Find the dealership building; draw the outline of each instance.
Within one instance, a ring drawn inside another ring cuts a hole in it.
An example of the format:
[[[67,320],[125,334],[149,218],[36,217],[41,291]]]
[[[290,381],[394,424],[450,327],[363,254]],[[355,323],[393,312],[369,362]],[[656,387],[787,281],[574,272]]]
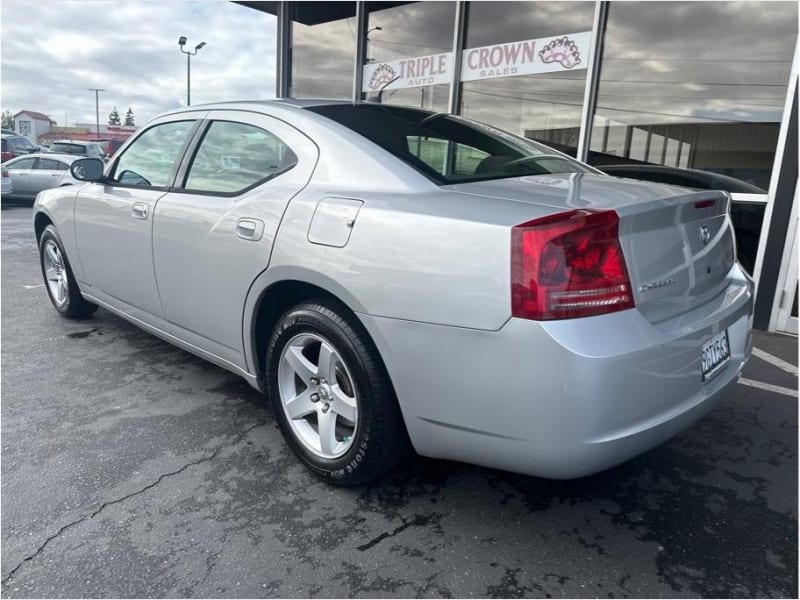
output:
[[[755,328],[797,333],[798,287],[797,207],[798,149],[798,2],[647,2],[587,1],[455,2],[427,1],[423,2],[239,2],[245,6],[277,15],[277,97],[327,98],[411,106],[472,118],[546,144],[612,173],[731,192],[739,259],[757,281]]]

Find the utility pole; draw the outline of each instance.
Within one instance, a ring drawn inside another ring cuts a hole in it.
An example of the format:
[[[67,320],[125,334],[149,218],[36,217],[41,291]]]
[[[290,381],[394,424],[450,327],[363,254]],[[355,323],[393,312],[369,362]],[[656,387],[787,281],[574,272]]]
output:
[[[100,88],[89,88],[89,91],[94,91],[96,98],[96,134],[99,140],[100,136],[100,132],[99,109],[99,92],[103,92],[107,90]]]

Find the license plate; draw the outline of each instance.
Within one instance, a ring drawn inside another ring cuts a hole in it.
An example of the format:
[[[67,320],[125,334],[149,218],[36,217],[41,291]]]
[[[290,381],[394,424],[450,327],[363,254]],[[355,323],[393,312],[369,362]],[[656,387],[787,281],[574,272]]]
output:
[[[730,352],[728,334],[727,329],[722,332],[714,336],[703,345],[701,354],[702,370],[702,381],[706,382],[720,371],[730,359]]]

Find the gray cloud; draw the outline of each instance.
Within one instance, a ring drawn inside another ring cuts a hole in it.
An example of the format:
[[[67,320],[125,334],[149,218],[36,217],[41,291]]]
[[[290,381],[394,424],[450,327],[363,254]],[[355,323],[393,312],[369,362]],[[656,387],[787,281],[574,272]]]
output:
[[[88,87],[106,88],[100,95],[100,118],[103,123],[115,105],[122,116],[130,105],[133,109],[140,125],[159,112],[186,104],[186,58],[178,49],[177,38],[186,34],[192,47],[201,41],[208,43],[192,61],[192,104],[227,100],[274,97],[276,20],[274,16],[230,2],[56,1],[36,5],[24,0],[3,0],[0,10],[2,14],[2,108],[15,113],[26,108],[48,114],[59,123],[95,122],[94,96]]]

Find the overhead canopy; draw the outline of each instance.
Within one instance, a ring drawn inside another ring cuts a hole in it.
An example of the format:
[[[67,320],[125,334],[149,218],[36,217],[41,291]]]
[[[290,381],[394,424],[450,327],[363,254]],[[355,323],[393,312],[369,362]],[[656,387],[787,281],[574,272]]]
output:
[[[356,3],[340,1],[310,1],[308,2],[293,2],[289,4],[292,16],[292,20],[307,25],[314,25],[356,16]],[[264,12],[276,15],[279,3],[272,1],[241,1],[236,3]],[[368,10],[373,11],[390,8],[396,6],[409,3],[400,1],[392,1],[388,2],[368,2]]]

